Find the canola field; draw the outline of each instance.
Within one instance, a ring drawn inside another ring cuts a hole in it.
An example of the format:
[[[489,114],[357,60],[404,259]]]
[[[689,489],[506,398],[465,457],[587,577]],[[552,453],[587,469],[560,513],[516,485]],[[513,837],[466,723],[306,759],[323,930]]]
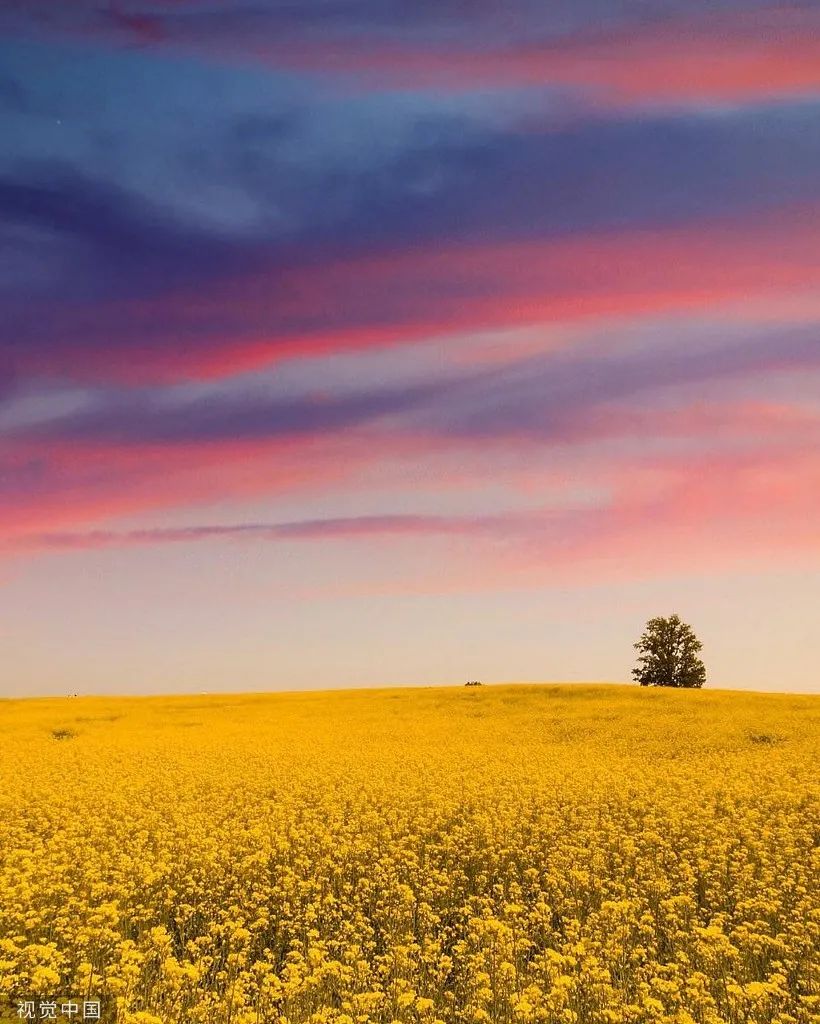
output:
[[[21,1008],[54,999],[61,1020],[63,1000],[101,999],[101,1020],[133,1024],[309,1024],[540,1022],[547,1024],[818,1024],[820,1020],[820,698],[598,686],[489,687],[127,699],[0,701],[0,1019],[19,1020]]]

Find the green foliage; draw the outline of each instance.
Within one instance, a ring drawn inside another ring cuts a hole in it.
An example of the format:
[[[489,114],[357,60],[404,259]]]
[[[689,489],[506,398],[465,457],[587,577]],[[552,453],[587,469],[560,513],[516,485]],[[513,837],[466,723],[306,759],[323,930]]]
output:
[[[659,617],[650,619],[642,636],[634,646],[639,652],[638,662],[632,673],[634,679],[642,686],[663,686],[683,688],[699,688],[703,686],[706,676],[705,667],[698,655],[703,646],[695,635],[691,627],[682,621],[676,613],[667,618]]]

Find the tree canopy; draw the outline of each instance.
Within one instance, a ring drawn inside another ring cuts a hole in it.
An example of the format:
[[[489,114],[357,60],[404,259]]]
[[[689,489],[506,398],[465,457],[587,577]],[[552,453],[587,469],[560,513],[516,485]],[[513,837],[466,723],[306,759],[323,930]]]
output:
[[[633,645],[639,653],[637,664],[632,673],[634,679],[642,686],[665,686],[683,688],[701,688],[706,680],[705,666],[699,656],[702,646],[691,627],[682,621],[676,613],[667,618],[658,617],[648,620],[643,636]]]

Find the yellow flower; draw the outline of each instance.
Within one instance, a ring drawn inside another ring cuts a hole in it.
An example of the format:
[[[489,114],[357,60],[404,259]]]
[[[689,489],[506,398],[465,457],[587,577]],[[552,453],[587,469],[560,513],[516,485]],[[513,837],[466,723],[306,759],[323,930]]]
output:
[[[584,688],[561,690],[496,687],[475,694],[443,690],[119,700],[8,702],[0,747],[0,998],[5,1003],[34,994],[101,998],[121,1023],[366,1024],[518,1021],[525,1024],[721,1024],[812,1024],[820,1008],[812,967],[820,954],[820,879],[816,842],[820,829],[816,698]],[[81,744],[52,742],[55,727],[81,732]],[[788,739],[773,746],[748,739],[765,734]]]

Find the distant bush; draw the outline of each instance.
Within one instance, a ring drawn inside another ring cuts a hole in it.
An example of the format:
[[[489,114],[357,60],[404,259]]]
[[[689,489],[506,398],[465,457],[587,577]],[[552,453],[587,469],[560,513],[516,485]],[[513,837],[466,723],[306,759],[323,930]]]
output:
[[[484,685],[479,681],[474,680],[472,681],[466,681],[465,686],[471,687],[475,686],[479,686]]]

